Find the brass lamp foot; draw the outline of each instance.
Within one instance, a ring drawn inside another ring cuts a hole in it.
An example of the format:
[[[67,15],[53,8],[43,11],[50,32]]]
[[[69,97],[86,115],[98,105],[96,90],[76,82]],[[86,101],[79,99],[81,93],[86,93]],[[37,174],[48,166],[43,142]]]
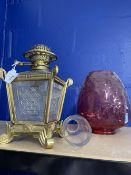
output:
[[[46,126],[32,126],[32,125],[28,123],[21,125],[11,125],[8,123],[6,123],[6,133],[0,135],[0,144],[6,144],[12,141],[14,137],[19,136],[22,134],[25,134],[33,136],[36,139],[38,139],[42,147],[49,149],[53,147],[54,145],[54,139],[52,138],[53,134],[53,133],[55,130],[55,125],[53,124],[48,125],[48,127]]]
[[[48,150],[49,149],[53,148],[54,144],[54,139],[52,138],[46,138],[45,141],[45,146]]]
[[[6,133],[5,134],[1,134],[0,137],[0,144],[6,144],[12,141],[13,139],[13,135],[12,134],[10,125],[7,123],[6,124]]]
[[[40,131],[39,137],[39,141],[43,148],[44,147],[48,149],[52,148],[54,145],[54,139],[52,138],[48,138],[46,132],[45,128],[41,133]]]
[[[3,134],[1,135],[0,136],[0,144],[6,144],[12,141],[13,139],[13,137],[11,137],[7,134]]]
[[[58,136],[62,138],[63,138],[63,121],[58,121],[56,125],[55,131]]]

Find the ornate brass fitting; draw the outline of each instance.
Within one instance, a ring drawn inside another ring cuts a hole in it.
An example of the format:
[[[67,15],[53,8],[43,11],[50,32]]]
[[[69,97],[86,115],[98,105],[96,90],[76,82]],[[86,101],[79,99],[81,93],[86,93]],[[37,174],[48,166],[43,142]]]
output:
[[[32,69],[40,70],[44,69],[48,69],[50,62],[55,61],[57,58],[57,56],[52,52],[51,51],[47,46],[40,44],[33,46],[32,48],[24,53],[24,57],[27,58],[29,58],[31,62]],[[26,64],[25,62],[24,66]],[[30,64],[28,63],[27,63],[28,65]]]

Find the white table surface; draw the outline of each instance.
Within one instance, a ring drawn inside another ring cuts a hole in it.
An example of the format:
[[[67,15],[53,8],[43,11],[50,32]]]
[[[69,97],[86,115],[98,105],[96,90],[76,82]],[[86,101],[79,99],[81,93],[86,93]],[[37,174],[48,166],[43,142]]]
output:
[[[59,138],[55,138],[55,144],[53,149],[46,149],[42,148],[38,141],[32,138],[20,139],[18,137],[13,141],[10,143],[2,145],[1,143],[0,148],[0,150],[6,150],[28,152],[41,154],[58,155],[73,157],[89,158],[94,159],[109,160],[118,161],[122,161],[131,162],[131,128],[129,127],[124,127],[120,129],[119,129],[116,134],[112,135],[99,135],[93,134],[91,139],[89,143],[86,146],[78,148],[75,148],[67,143],[64,139]],[[4,130],[4,126],[1,122],[0,127],[0,133],[3,133]]]

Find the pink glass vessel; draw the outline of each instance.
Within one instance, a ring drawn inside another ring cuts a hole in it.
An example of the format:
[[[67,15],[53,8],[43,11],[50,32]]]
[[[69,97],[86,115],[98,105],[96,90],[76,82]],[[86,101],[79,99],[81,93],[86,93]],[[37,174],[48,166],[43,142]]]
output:
[[[90,124],[92,128],[93,133],[100,134],[114,134],[116,129],[117,129],[123,126],[128,123],[129,119],[129,108],[130,108],[128,99],[127,94],[123,85],[117,74],[111,71],[93,71],[95,72],[90,72],[85,81],[81,89],[78,101],[78,114],[79,114],[86,118]]]

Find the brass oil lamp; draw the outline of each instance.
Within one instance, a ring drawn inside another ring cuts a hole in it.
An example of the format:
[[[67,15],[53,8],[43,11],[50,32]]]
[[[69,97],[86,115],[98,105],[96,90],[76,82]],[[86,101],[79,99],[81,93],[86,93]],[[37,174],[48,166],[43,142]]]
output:
[[[19,73],[17,77],[10,83],[6,83],[6,87],[7,91],[9,108],[10,112],[10,116],[11,124],[6,123],[6,134],[2,134],[0,137],[0,143],[8,143],[12,141],[14,137],[19,136],[25,134],[31,135],[35,138],[37,138],[42,146],[46,148],[52,148],[54,144],[53,133],[60,135],[61,131],[61,127],[62,123],[60,119],[64,101],[65,96],[67,87],[73,84],[73,80],[69,78],[66,82],[61,79],[57,76],[58,70],[58,66],[56,66],[49,72],[49,64],[57,59],[56,55],[50,50],[47,46],[38,44],[31,49],[24,53],[24,57],[29,58],[31,62],[25,62],[15,61],[15,65],[19,65],[22,66],[27,65],[31,66],[31,71]],[[0,68],[0,76],[3,80],[6,76],[6,71]]]

